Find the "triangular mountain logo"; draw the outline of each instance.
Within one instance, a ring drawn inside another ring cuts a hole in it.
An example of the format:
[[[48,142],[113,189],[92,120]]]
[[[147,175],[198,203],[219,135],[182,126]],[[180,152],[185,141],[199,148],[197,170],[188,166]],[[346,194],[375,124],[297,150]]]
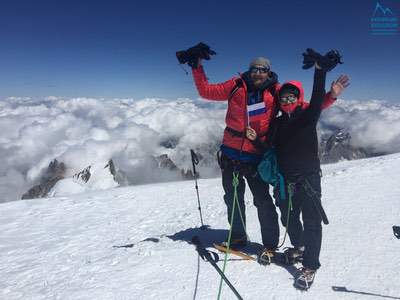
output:
[[[374,17],[378,15],[381,15],[385,16],[390,15],[388,16],[393,16],[394,14],[390,8],[386,8],[378,2],[377,1],[376,6],[373,15]]]

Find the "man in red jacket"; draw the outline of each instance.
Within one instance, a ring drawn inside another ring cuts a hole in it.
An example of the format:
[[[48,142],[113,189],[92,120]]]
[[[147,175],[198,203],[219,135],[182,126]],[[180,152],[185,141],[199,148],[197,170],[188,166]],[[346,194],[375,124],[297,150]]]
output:
[[[228,107],[226,117],[226,126],[221,147],[221,155],[220,164],[222,171],[222,182],[225,193],[224,200],[228,209],[228,223],[231,217],[234,204],[233,176],[235,172],[239,174],[238,195],[238,203],[240,211],[236,206],[232,225],[231,247],[243,246],[247,243],[244,195],[245,189],[244,177],[253,195],[254,204],[257,208],[258,216],[261,227],[262,241],[265,248],[273,250],[278,246],[279,233],[278,216],[272,199],[269,193],[269,186],[263,182],[257,171],[257,166],[263,155],[250,139],[246,138],[246,127],[254,129],[261,142],[265,142],[266,137],[271,120],[276,116],[276,102],[274,98],[280,87],[277,74],[271,71],[271,64],[267,58],[259,57],[250,62],[249,70],[240,76],[219,84],[209,84],[200,60],[197,67],[192,68],[193,77],[200,96],[208,100],[228,101]],[[325,108],[335,101],[327,93],[324,103]]]

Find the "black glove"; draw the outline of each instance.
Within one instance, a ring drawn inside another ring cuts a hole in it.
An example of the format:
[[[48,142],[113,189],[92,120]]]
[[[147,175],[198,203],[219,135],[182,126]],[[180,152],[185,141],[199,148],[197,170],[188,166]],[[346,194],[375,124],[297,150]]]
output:
[[[176,55],[178,59],[179,63],[183,64],[187,63],[190,67],[195,68],[197,68],[199,58],[207,60],[210,60],[211,56],[211,55],[215,55],[217,53],[215,51],[211,50],[209,46],[203,43],[199,43],[199,44],[184,51],[180,51],[176,52]]]
[[[307,48],[306,52],[303,53],[303,69],[308,69],[314,66],[316,62],[320,61],[322,59],[322,55],[310,48]]]
[[[323,56],[319,53],[310,48],[308,48],[304,54],[303,52],[303,69],[308,69],[312,67],[317,63],[320,68],[326,72],[328,72],[335,68],[337,64],[343,64],[340,53],[336,50],[332,50],[328,52]]]

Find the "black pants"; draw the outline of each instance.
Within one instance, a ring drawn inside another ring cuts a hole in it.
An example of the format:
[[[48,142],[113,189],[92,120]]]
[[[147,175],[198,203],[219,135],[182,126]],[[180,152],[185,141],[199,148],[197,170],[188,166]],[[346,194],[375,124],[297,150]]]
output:
[[[246,234],[240,216],[241,211],[241,214],[246,225],[245,206],[244,198],[245,188],[245,183],[244,178],[246,178],[247,183],[253,195],[253,200],[258,212],[258,217],[261,227],[262,240],[263,244],[266,248],[277,248],[279,237],[279,230],[278,217],[275,206],[269,192],[269,185],[263,182],[256,169],[256,165],[244,164],[237,165],[226,157],[222,156],[221,164],[222,174],[222,182],[225,193],[224,200],[227,206],[228,214],[228,222],[230,223],[234,201],[233,176],[233,171],[239,171],[238,199],[240,210],[239,212],[237,204],[235,208],[234,218],[232,224],[232,238],[240,238],[245,237]]]
[[[321,178],[319,173],[314,173],[310,175],[302,176],[298,182],[294,181],[293,186],[293,190],[292,203],[293,207],[289,214],[289,221],[288,232],[292,245],[296,247],[305,247],[303,258],[303,266],[315,270],[320,267],[319,257],[320,253],[322,238],[322,219],[313,201],[321,201]],[[279,201],[279,206],[281,213],[281,221],[284,227],[287,223],[288,213],[288,199]],[[291,179],[286,180],[287,186],[291,183]],[[303,225],[300,220],[300,212],[302,215]],[[305,186],[307,180],[309,187]],[[314,193],[310,192],[311,187]]]

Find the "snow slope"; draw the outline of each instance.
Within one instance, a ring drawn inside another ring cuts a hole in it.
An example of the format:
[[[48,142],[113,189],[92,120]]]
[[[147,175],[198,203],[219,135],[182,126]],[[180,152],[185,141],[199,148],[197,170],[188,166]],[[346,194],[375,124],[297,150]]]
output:
[[[220,179],[199,180],[200,194],[205,222],[212,227],[202,232],[195,227],[200,224],[193,182],[175,182],[113,189],[65,197],[4,203],[0,205],[0,300],[26,299],[195,299],[216,299],[219,281],[218,275],[208,262],[199,261],[193,245],[187,243],[195,234],[207,245],[225,238],[227,226]],[[299,292],[292,287],[293,278],[288,269],[275,265],[265,267],[253,262],[234,259],[228,262],[226,274],[244,299],[400,299],[400,241],[393,236],[391,226],[400,223],[400,154],[355,161],[323,166],[323,202],[331,224],[323,227],[322,266],[318,273],[313,288],[308,292]],[[250,193],[246,193],[248,230],[253,241],[260,242],[259,226]],[[222,294],[222,299],[236,299],[225,285]],[[334,291],[332,286],[338,286],[348,291]],[[120,246],[134,244],[131,248],[117,248],[112,246]],[[222,260],[217,264],[222,267]]]

